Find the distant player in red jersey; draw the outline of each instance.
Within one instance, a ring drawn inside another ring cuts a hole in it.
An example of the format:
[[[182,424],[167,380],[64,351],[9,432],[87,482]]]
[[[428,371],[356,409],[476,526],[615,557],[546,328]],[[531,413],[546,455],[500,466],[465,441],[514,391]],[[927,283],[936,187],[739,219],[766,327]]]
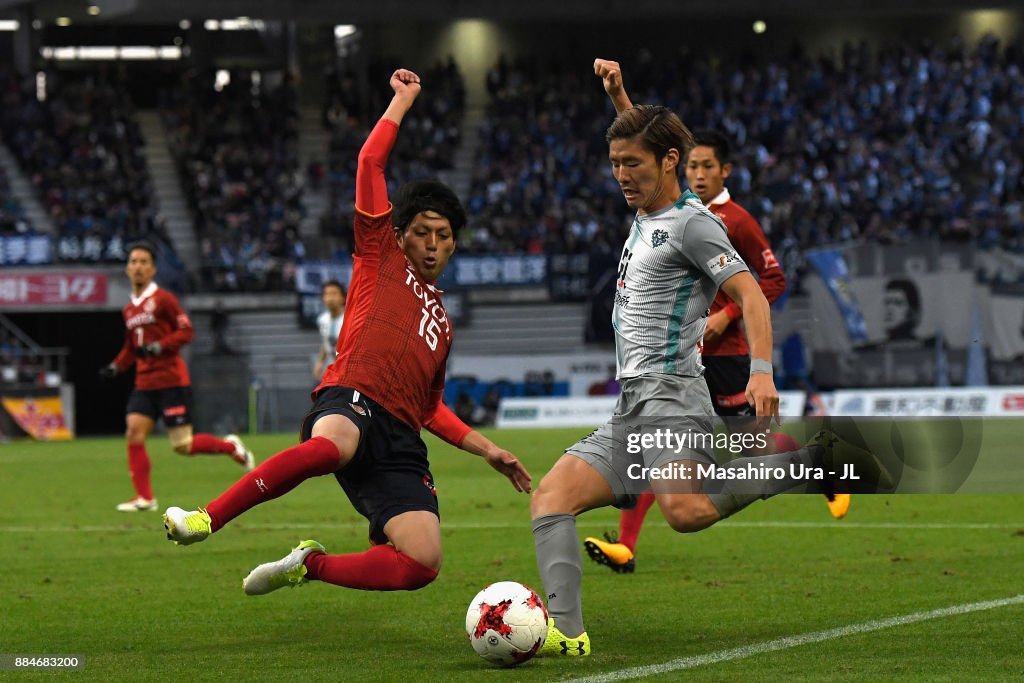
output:
[[[178,351],[192,340],[194,332],[190,320],[173,294],[158,287],[154,280],[156,272],[154,249],[143,242],[130,247],[126,270],[132,289],[131,301],[124,307],[125,341],[119,355],[100,372],[105,377],[112,377],[136,366],[135,385],[126,407],[126,432],[129,468],[136,495],[133,499],[118,505],[116,510],[128,512],[157,509],[157,502],[150,485],[150,461],[146,451],[145,440],[152,430],[157,419],[163,419],[172,447],[181,455],[226,454],[251,471],[254,466],[253,455],[234,434],[221,439],[205,433],[193,434],[191,420],[191,394],[188,370]]]
[[[435,580],[442,562],[440,526],[436,492],[420,430],[423,426],[453,445],[481,457],[510,480],[517,491],[530,491],[530,475],[516,458],[461,422],[441,401],[452,329],[435,283],[455,249],[454,236],[466,220],[461,204],[452,191],[437,181],[418,181],[404,187],[393,211],[388,198],[384,168],[403,119],[420,91],[420,78],[411,71],[400,69],[390,77],[394,98],[360,150],[356,178],[355,255],[346,316],[335,358],[313,396],[313,406],[301,428],[301,443],[270,458],[203,509],[191,511],[170,507],[163,517],[168,538],[183,545],[201,541],[253,506],[282,495],[310,477],[334,474],[356,510],[368,519],[371,549],[358,553],[330,556],[317,541],[304,541],[283,559],[258,566],[243,580],[245,593],[255,595],[314,579],[362,590],[415,590]]]
[[[689,187],[713,213],[721,219],[728,230],[729,240],[748,267],[757,274],[759,286],[769,304],[778,299],[786,289],[785,277],[756,219],[731,197],[725,183],[732,170],[730,145],[725,135],[713,130],[694,131],[695,146],[687,155],[685,171]],[[720,289],[712,304],[704,333],[701,355],[705,378],[715,411],[720,416],[734,418],[750,417],[752,426],[755,414],[745,394],[751,362],[746,336],[738,323],[742,316],[740,308]],[[632,573],[635,569],[634,553],[643,522],[656,497],[649,489],[638,496],[636,506],[621,512],[618,538],[606,533],[604,540],[589,536],[584,543],[590,557],[619,573]],[[849,493],[827,496],[828,507],[836,519],[845,516],[850,500]],[[792,438],[781,432],[772,434],[776,453],[796,450],[799,446]],[[604,79],[614,71],[621,84],[621,71],[617,62],[598,60],[594,70]],[[632,106],[623,89],[623,101],[614,103],[618,111]],[[734,428],[739,424],[735,420],[729,424]]]

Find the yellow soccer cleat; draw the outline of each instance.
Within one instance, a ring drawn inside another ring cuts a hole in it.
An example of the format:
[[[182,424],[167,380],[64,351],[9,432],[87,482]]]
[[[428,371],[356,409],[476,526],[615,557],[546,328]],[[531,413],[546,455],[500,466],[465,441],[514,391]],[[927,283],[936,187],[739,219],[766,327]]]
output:
[[[591,536],[584,540],[584,546],[589,557],[597,563],[608,567],[618,573],[633,573],[635,569],[634,553],[625,545],[619,542],[606,532],[604,541]]]
[[[249,595],[262,595],[284,587],[292,587],[301,586],[309,581],[306,577],[307,569],[304,563],[307,557],[313,552],[326,553],[325,546],[314,540],[306,540],[300,542],[298,546],[282,559],[274,562],[264,563],[253,569],[243,581],[243,591]]]
[[[831,495],[825,495],[828,508],[833,517],[838,520],[843,518],[847,514],[851,501],[851,494],[845,493],[835,493]]]
[[[211,533],[211,519],[207,512],[203,509],[187,511],[179,507],[169,507],[163,516],[163,521],[167,539],[173,541],[178,545],[189,545],[206,539]]]
[[[568,638],[559,631],[554,622],[554,618],[549,618],[548,627],[548,634],[544,643],[538,652],[536,656],[552,656],[556,655],[567,656],[589,656],[591,652],[591,647],[588,635],[584,632],[575,638]]]

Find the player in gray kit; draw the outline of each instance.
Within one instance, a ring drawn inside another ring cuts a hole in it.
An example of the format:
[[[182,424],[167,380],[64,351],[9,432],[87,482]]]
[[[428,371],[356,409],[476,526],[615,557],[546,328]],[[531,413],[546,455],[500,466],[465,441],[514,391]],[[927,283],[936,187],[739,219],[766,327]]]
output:
[[[650,486],[669,525],[678,532],[699,531],[759,500],[793,488],[800,482],[789,480],[732,481],[728,479],[705,482],[695,472],[714,460],[709,449],[628,449],[628,429],[669,418],[674,433],[710,434],[714,412],[700,363],[700,347],[708,310],[719,287],[740,306],[750,347],[751,371],[745,395],[763,419],[778,418],[778,394],[774,386],[771,366],[772,340],[769,306],[753,276],[729,242],[724,224],[692,192],[683,193],[676,172],[694,143],[691,133],[674,113],[662,106],[640,105],[622,109],[606,133],[612,170],[628,205],[637,212],[619,262],[612,322],[615,331],[618,377],[623,387],[612,420],[566,450],[544,478],[530,500],[539,572],[549,601],[549,634],[540,654],[590,655],[590,640],[583,626],[581,600],[582,558],[574,518],[585,511],[610,505],[629,507],[643,488]],[[796,452],[741,459],[718,468],[786,467],[787,472],[791,463],[831,468],[835,459],[855,460],[859,471],[885,483],[889,475],[873,456],[859,449],[836,449],[834,438],[824,432]],[[594,66],[612,100],[622,90],[621,73],[599,59]],[[636,478],[643,468],[663,468],[667,465],[689,475],[672,480]]]

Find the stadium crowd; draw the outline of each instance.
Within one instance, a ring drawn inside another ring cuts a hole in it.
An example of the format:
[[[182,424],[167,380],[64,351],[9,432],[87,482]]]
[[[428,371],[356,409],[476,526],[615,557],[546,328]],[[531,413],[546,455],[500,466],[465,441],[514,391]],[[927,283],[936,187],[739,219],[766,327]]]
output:
[[[692,128],[717,127],[729,133],[737,145],[730,189],[758,218],[775,246],[807,247],[863,239],[895,244],[928,236],[1021,246],[1024,140],[1024,56],[1019,45],[1003,46],[988,36],[972,47],[957,38],[944,45],[903,43],[878,49],[847,44],[835,53],[813,56],[795,47],[785,59],[767,63],[746,59],[713,63],[682,48],[676,55],[621,55],[633,101],[667,104]],[[472,218],[467,250],[499,252],[589,249],[620,233],[626,217],[604,155],[603,131],[613,116],[585,64],[557,67],[529,57],[497,63],[487,78],[491,99],[468,203]]]
[[[384,108],[391,94],[378,84],[387,82],[387,77],[399,59],[376,59],[368,68],[370,86],[368,107],[361,106],[359,83],[355,72],[345,68],[331,71],[328,75],[323,121],[332,134],[325,172],[328,189],[328,208],[320,221],[321,234],[329,239],[339,254],[350,254],[353,248],[352,222],[355,192],[355,172],[359,149],[376,119],[371,118]],[[453,59],[449,58],[424,71],[421,76],[429,86],[424,88],[421,98],[403,121],[402,133],[390,158],[388,171],[389,191],[396,194],[399,187],[410,180],[436,176],[438,172],[453,169],[455,153],[461,141],[461,125],[465,109],[465,89],[462,76]]]
[[[291,289],[295,263],[306,255],[298,231],[303,209],[301,201],[305,181],[298,163],[298,122],[297,91],[287,74],[279,79],[272,74],[262,74],[258,80],[248,72],[232,72],[229,82],[218,89],[209,87],[214,78],[200,78],[192,73],[185,74],[178,86],[164,93],[162,111],[170,148],[179,166],[183,187],[191,206],[201,253],[199,276],[201,289],[220,291],[254,291]]]
[[[57,228],[56,257],[63,262],[118,262],[124,260],[123,243],[150,231],[154,219],[153,192],[142,149],[143,143],[133,105],[124,86],[102,74],[92,74],[86,77],[50,74],[45,100],[38,99],[35,79],[5,78],[0,125],[4,140],[35,188],[39,198]]]
[[[945,43],[904,42],[879,48],[846,44],[827,54],[811,55],[798,47],[773,62],[740,55],[714,61],[681,48],[673,54],[619,55],[633,101],[667,104],[690,126],[723,128],[735,142],[730,191],[757,217],[790,275],[801,267],[801,252],[810,247],[861,240],[896,243],[934,236],[1024,251],[1024,54],[1019,44],[1003,45],[988,36],[973,46],[956,37]],[[329,74],[322,112],[331,136],[326,161],[299,169],[297,89],[287,75],[236,73],[218,90],[191,71],[163,95],[162,112],[200,239],[199,289],[223,291],[290,289],[296,263],[307,255],[298,234],[304,185],[325,183],[329,200],[319,225],[332,254],[349,254],[357,150],[389,94],[341,66]],[[496,61],[485,79],[490,101],[479,131],[466,202],[470,220],[459,238],[460,253],[614,253],[630,217],[608,166],[603,134],[613,114],[586,63],[551,63],[537,54]],[[62,261],[122,261],[128,241],[144,234],[171,247],[155,207],[134,110],[125,88],[102,72],[85,77],[51,76],[45,100],[38,100],[34,81],[5,77],[0,130],[58,228],[54,253]],[[388,170],[392,186],[453,169],[466,108],[465,83],[451,57],[422,73],[429,86],[407,120]],[[32,234],[29,225],[0,175],[0,233]],[[364,70],[373,84],[399,60],[378,58]]]
[[[0,236],[19,235],[30,235],[35,234],[35,230],[25,215],[22,207],[12,192],[8,175],[4,169],[0,167]]]

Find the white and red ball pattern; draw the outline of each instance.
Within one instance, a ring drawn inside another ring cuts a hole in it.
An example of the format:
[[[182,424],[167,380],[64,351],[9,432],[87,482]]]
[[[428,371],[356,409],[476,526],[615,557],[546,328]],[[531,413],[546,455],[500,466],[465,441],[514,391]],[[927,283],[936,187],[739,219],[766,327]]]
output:
[[[487,586],[474,597],[467,612],[466,621],[466,631],[475,652],[487,661],[503,666],[513,666],[531,659],[543,644],[547,636],[548,626],[547,611],[540,596],[527,586],[513,581],[502,581]]]

